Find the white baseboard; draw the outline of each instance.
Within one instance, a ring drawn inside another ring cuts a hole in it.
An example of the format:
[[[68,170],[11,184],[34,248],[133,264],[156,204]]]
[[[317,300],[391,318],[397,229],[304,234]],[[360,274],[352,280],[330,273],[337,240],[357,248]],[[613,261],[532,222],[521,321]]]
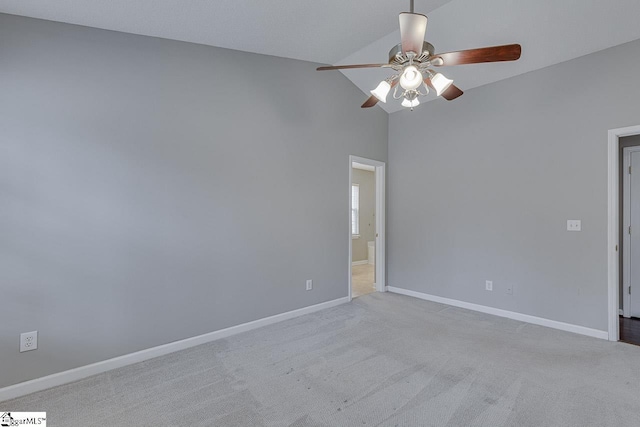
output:
[[[363,265],[368,264],[368,260],[363,260],[359,261],[354,261],[352,262],[352,266],[361,265]]]
[[[0,389],[0,402],[57,386],[80,380],[97,374],[157,357],[206,343],[272,324],[349,302],[348,296],[338,299],[271,316],[220,330],[151,348],[73,369],[13,385]]]
[[[623,309],[618,309],[618,314],[619,316],[623,316],[624,314],[624,313]]]
[[[388,286],[387,289],[390,292],[418,298],[421,299],[453,306],[511,319],[579,334],[607,340],[609,332],[547,319],[510,311],[495,308],[466,302],[437,296],[400,288]]]

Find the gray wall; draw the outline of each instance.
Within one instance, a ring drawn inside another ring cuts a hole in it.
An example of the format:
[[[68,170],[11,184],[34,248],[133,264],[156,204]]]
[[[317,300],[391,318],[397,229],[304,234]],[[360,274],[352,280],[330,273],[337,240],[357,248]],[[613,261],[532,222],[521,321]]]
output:
[[[375,172],[358,169],[354,168],[352,172],[352,184],[359,184],[360,206],[360,238],[352,240],[352,261],[360,261],[368,259],[368,241],[375,241]]]
[[[570,323],[601,330],[607,330],[607,130],[640,124],[640,88],[635,71],[640,65],[640,40],[561,64],[468,91],[457,101],[438,100],[422,105],[412,113],[405,111],[391,115],[389,128],[388,285]],[[566,219],[581,219],[583,232],[566,232]],[[493,280],[494,292],[485,291],[485,280]],[[515,286],[513,295],[504,294],[508,284]],[[426,127],[428,131],[421,134],[415,131]]]
[[[362,93],[339,73],[316,73],[316,64],[5,15],[0,15],[0,274],[2,317],[0,324],[0,387],[348,295],[348,154],[385,161],[387,153],[387,116],[381,109],[361,110]],[[18,354],[19,333],[39,330],[39,350]],[[314,291],[305,292],[305,279],[314,279]]]

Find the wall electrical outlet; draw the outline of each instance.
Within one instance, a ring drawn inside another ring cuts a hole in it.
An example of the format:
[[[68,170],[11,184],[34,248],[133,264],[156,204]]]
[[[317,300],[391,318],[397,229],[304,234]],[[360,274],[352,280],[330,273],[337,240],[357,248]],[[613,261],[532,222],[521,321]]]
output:
[[[488,291],[492,291],[493,289],[493,282],[488,280],[486,282],[486,290]]]
[[[24,352],[34,350],[36,350],[38,345],[37,341],[38,337],[37,331],[31,331],[33,332],[22,333],[20,336],[20,352]]]
[[[306,290],[308,291],[312,290],[313,286],[313,283],[311,279],[307,280],[306,281]]]
[[[567,220],[567,231],[581,231],[581,220]]]

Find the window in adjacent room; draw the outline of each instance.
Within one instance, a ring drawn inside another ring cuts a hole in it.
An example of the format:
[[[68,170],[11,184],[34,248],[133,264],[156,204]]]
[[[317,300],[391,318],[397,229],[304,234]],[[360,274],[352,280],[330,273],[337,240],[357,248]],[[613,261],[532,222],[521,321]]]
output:
[[[359,184],[352,184],[352,195],[351,220],[352,238],[358,238],[359,236]]]

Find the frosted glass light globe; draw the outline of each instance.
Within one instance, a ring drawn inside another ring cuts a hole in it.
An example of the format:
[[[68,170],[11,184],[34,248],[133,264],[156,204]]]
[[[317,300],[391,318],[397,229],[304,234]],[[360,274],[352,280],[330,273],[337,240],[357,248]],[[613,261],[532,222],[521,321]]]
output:
[[[386,99],[389,92],[391,88],[390,84],[386,81],[383,81],[373,90],[369,92],[374,96],[380,101],[384,103],[386,103]]]
[[[416,98],[412,100],[405,98],[403,100],[401,104],[403,107],[412,108],[413,108],[419,105],[420,103],[418,99]]]
[[[415,66],[411,65],[405,68],[401,77],[399,83],[402,88],[406,90],[413,90],[418,88],[423,82],[423,77],[419,70]]]
[[[453,81],[447,78],[443,75],[441,73],[437,73],[431,77],[431,82],[433,86],[436,90],[436,95],[439,96],[444,92],[452,85]]]

